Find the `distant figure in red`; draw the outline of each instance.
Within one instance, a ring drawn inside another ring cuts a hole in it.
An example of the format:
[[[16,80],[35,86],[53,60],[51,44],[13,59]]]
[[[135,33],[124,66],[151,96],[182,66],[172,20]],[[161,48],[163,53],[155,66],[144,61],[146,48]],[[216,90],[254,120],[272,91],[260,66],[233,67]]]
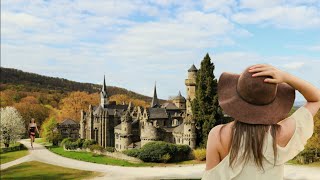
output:
[[[36,119],[32,118],[29,124],[29,135],[31,143],[31,147],[33,148],[33,143],[35,139],[35,131],[36,133],[36,130],[39,135],[39,130],[38,130],[36,122],[35,124],[35,120]]]

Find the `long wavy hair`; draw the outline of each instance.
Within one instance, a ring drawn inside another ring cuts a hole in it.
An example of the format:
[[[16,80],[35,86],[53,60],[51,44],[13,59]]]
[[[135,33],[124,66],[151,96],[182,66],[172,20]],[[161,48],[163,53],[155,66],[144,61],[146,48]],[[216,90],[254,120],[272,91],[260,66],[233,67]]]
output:
[[[263,166],[263,146],[265,138],[270,128],[270,130],[273,140],[274,162],[274,166],[277,158],[277,149],[276,136],[281,127],[277,124],[271,125],[249,124],[237,121],[236,120],[232,129],[232,137],[230,155],[230,166],[233,168],[236,164],[237,159],[241,161],[245,161],[245,164],[252,158],[258,168],[264,169]],[[241,147],[245,151],[240,151]],[[238,152],[243,152],[242,154]]]

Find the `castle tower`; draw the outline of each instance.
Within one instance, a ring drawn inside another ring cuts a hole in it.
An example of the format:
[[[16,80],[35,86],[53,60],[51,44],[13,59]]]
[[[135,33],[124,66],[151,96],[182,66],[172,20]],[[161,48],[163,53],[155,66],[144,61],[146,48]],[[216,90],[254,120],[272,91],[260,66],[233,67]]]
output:
[[[126,111],[124,115],[121,118],[121,142],[120,140],[121,146],[121,150],[126,149],[128,149],[128,147],[132,142],[131,135],[132,137],[132,118],[129,111]]]
[[[188,79],[185,80],[186,89],[187,94],[186,109],[187,114],[192,114],[191,106],[191,102],[195,97],[196,85],[196,81],[197,73],[198,69],[194,66],[194,63],[188,71]]]
[[[154,91],[153,98],[151,104],[152,109],[154,107],[160,107],[160,104],[157,96],[156,85],[154,87]]]
[[[104,77],[103,86],[100,93],[101,101],[101,105],[103,108],[106,107],[107,104],[109,103],[107,91],[106,87],[105,76]]]
[[[192,115],[188,115],[184,121],[184,133],[183,137],[184,139],[183,143],[186,145],[188,145],[191,149],[195,149],[196,145],[196,132],[195,121],[193,119]]]
[[[173,103],[180,109],[186,109],[186,99],[182,96],[180,90],[178,94],[173,100]]]
[[[86,118],[85,113],[83,109],[81,109],[81,115],[80,126],[79,135],[80,133],[80,138],[82,139],[86,138],[85,125],[86,123],[85,116]]]
[[[149,142],[156,141],[158,140],[158,136],[157,129],[151,122],[145,121],[142,126],[141,131],[140,140],[141,138],[141,147],[145,145],[145,144]]]

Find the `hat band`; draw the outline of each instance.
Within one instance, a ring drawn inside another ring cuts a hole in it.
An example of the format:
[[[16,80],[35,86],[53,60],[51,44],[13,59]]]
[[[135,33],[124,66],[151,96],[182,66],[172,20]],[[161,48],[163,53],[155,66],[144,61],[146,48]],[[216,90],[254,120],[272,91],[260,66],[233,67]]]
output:
[[[261,103],[251,102],[249,101],[240,94],[242,93],[239,93],[238,88],[238,86],[236,86],[236,91],[239,97],[246,102],[253,105],[260,106],[264,106],[270,104],[274,102],[276,98],[276,96],[269,102],[265,103]]]

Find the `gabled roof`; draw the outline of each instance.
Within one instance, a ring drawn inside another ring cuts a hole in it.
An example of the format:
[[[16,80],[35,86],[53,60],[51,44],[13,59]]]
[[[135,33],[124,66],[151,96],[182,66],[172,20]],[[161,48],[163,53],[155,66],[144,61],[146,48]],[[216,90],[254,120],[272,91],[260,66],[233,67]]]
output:
[[[63,120],[60,124],[61,125],[66,125],[79,124],[77,122],[71,119],[67,119]]]
[[[170,102],[167,102],[163,104],[162,107],[163,108],[165,108],[169,110],[174,109],[172,110],[179,109],[176,105]]]
[[[149,119],[164,119],[168,118],[168,115],[165,108],[147,108],[147,112]]]

